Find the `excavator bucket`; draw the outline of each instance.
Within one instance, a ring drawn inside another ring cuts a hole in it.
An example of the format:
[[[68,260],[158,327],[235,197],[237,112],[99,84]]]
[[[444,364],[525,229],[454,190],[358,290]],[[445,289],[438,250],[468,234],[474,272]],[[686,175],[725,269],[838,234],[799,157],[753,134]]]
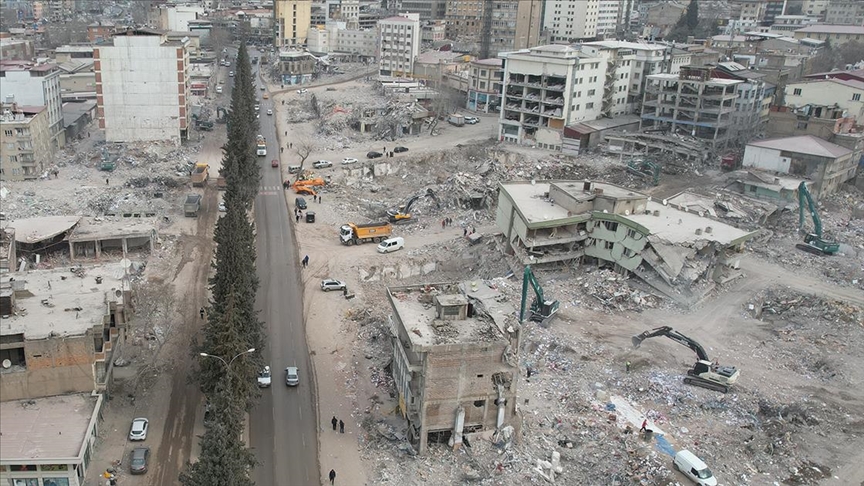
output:
[[[632,343],[634,348],[639,348],[643,340],[645,339],[641,333],[640,335],[636,335],[631,338]]]

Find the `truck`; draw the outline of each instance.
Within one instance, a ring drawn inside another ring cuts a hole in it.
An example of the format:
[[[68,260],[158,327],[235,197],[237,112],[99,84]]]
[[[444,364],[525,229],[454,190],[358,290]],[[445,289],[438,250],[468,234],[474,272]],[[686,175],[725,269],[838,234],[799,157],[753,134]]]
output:
[[[459,114],[451,114],[450,116],[449,114],[447,121],[452,125],[456,126],[460,126],[460,127],[465,125],[465,118],[463,115]]]
[[[340,231],[340,238],[342,243],[346,245],[358,245],[368,241],[377,243],[391,236],[392,232],[392,225],[386,221],[382,223],[372,223],[362,224],[348,223],[341,226]]]
[[[266,388],[271,386],[271,371],[270,366],[265,366],[263,370],[259,374],[257,381],[258,381],[258,386],[262,388]]]
[[[202,196],[197,194],[191,194],[186,196],[186,199],[184,205],[184,213],[186,217],[197,217],[198,213],[200,209]]]
[[[259,135],[257,139],[257,147],[256,152],[257,156],[267,156],[266,140],[263,136]]]
[[[196,163],[193,168],[190,177],[193,187],[202,187],[206,184],[209,177],[209,165],[205,163]]]

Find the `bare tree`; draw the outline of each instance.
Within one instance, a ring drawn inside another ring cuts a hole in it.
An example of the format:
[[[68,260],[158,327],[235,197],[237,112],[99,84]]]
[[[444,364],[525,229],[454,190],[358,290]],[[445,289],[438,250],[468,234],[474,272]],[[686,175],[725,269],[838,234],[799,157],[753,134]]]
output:
[[[298,180],[302,175],[305,162],[307,159],[316,148],[315,144],[309,141],[302,141],[294,144],[295,151],[300,159],[300,169],[298,173]]]
[[[143,378],[153,374],[166,365],[170,365],[170,360],[162,359],[162,352],[166,344],[170,342],[179,332],[183,317],[177,311],[173,286],[164,282],[151,280],[139,282],[133,286],[133,293],[134,313],[132,325],[143,332],[148,343],[152,343],[150,349],[151,353],[143,364],[139,367],[133,389],[137,389]]]

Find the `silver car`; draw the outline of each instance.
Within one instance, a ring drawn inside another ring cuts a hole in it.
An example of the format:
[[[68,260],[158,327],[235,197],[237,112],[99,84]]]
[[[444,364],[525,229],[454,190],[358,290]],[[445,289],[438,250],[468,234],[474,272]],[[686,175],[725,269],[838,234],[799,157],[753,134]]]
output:
[[[346,284],[341,281],[333,279],[324,279],[321,283],[321,289],[326,292],[332,290],[343,290],[346,288]]]
[[[146,439],[149,423],[148,419],[144,418],[135,418],[132,423],[129,435],[129,441],[142,441]]]
[[[287,367],[285,371],[286,371],[286,386],[299,386],[299,373],[297,367]]]
[[[320,160],[313,163],[313,168],[317,169],[328,168],[332,167],[333,163],[329,161],[325,160]]]

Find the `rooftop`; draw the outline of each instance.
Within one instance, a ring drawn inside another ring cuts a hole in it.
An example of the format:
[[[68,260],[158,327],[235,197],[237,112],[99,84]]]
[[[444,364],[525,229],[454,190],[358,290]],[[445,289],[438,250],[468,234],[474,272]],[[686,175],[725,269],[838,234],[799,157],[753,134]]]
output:
[[[56,48],[54,52],[61,53],[83,52],[88,53],[93,52],[94,49],[94,45],[64,45]]]
[[[687,79],[681,79],[679,74],[661,73],[663,74],[655,74],[647,76],[650,79],[654,79],[663,81],[667,80],[672,81],[692,81]],[[725,79],[721,78],[711,78],[705,82],[706,84],[723,85],[732,85],[744,82],[740,80]]]
[[[864,34],[864,26],[846,25],[815,24],[812,24],[803,28],[794,30],[795,33],[825,33],[848,34]]]
[[[94,220],[88,219],[83,219],[74,229],[71,233],[68,239],[71,241],[87,241],[127,237],[142,236],[140,237],[151,236],[155,232],[156,224],[155,218],[146,218],[131,218],[105,219]]]
[[[499,302],[500,292],[487,286],[483,281],[479,280],[460,283],[456,282],[393,287],[388,287],[387,291],[394,308],[405,328],[413,349],[420,351],[439,345],[499,342],[504,344],[508,342],[506,330],[517,323],[516,316],[517,310],[505,301]],[[462,320],[441,320],[437,318],[437,312],[433,299],[433,295],[444,305],[463,305],[469,303],[473,304],[474,315]]]
[[[753,234],[715,220],[690,212],[674,208],[655,201],[648,200],[646,212],[639,214],[635,213],[624,217],[648,229],[651,235],[672,244],[680,244],[706,240],[728,245],[742,241]],[[701,235],[696,234],[696,229],[702,229]],[[708,227],[712,228],[710,234],[705,231]]]
[[[74,394],[27,400],[21,400],[0,402],[0,449],[3,453],[4,462],[18,462],[22,460],[53,460],[78,458],[91,427],[91,422],[97,418],[93,415],[97,406],[102,399],[101,395],[94,397],[87,394]]]
[[[82,218],[79,216],[48,216],[44,217],[40,217],[20,219],[9,222],[8,225],[16,229],[16,242],[26,244],[34,244],[49,239],[73,228]]]
[[[0,330],[1,335],[24,334],[27,340],[47,338],[51,336],[73,336],[82,335],[95,326],[101,327],[107,308],[108,293],[120,289],[128,288],[130,284],[126,280],[126,265],[132,266],[132,262],[125,259],[118,262],[106,263],[95,266],[61,267],[47,270],[37,270],[15,275],[15,285],[24,287],[16,292],[16,307],[18,312],[3,321],[4,325]]]
[[[769,139],[748,143],[747,146],[773,149],[788,152],[798,153],[823,157],[832,158],[843,157],[853,152],[851,150],[811,135],[798,136]]]
[[[658,50],[662,51],[668,49],[668,46],[661,44],[651,44],[645,43],[610,40],[605,40],[603,41],[586,42],[584,45],[595,46],[609,48],[629,49],[638,50]]]
[[[569,218],[574,216],[565,208],[548,199],[549,188],[554,184],[577,200],[590,200],[596,197],[596,193],[583,191],[584,181],[548,181],[531,183],[526,181],[515,181],[500,184],[501,188],[506,192],[513,201],[518,210],[529,225],[533,223],[541,223]],[[591,182],[593,189],[602,189],[604,196],[614,198],[647,198],[646,195],[621,187],[605,183]]]
[[[503,60],[499,58],[492,58],[488,59],[476,59],[472,61],[473,64],[477,64],[491,66],[500,68],[503,64]]]

